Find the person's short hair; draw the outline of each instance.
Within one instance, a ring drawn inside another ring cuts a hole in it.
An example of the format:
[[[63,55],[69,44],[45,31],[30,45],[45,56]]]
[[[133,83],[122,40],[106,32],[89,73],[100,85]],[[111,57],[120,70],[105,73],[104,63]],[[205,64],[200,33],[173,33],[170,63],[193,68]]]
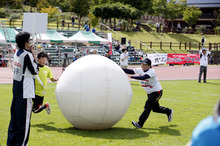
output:
[[[141,60],[142,63],[147,64],[150,66],[151,64],[151,60],[149,58],[145,58],[147,59]]]
[[[128,49],[123,48],[125,49],[122,49],[122,52],[124,52]]]
[[[203,49],[202,52],[205,52],[206,50],[207,49]]]
[[[18,48],[22,50],[25,49],[25,43],[28,43],[30,37],[30,33],[22,31],[23,32],[19,32],[16,36],[17,37],[15,37]]]
[[[47,59],[48,57],[48,56],[46,52],[45,51],[41,51],[43,52],[38,53],[37,57],[38,59],[46,57]]]

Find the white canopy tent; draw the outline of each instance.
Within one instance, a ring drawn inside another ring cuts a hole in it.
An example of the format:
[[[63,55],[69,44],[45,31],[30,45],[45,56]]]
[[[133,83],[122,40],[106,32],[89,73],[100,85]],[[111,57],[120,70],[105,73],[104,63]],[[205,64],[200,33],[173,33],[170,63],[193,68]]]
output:
[[[37,37],[37,42],[53,43],[70,43],[73,41],[68,38],[62,35],[56,31],[54,30],[47,30],[47,33],[41,33],[36,35]]]
[[[102,38],[98,36],[94,33],[90,31],[80,31],[68,39],[72,40],[70,41],[72,42],[79,43],[83,43],[98,44],[107,44],[110,42],[106,39]]]
[[[11,43],[15,43],[16,41],[15,42],[15,37],[18,32],[19,31],[14,30],[16,29],[10,28],[8,28],[4,30],[8,32],[8,36],[6,36],[7,40],[5,38],[4,32],[3,28],[0,28],[0,43],[3,44],[10,43],[11,40]],[[8,37],[9,35],[9,39]]]

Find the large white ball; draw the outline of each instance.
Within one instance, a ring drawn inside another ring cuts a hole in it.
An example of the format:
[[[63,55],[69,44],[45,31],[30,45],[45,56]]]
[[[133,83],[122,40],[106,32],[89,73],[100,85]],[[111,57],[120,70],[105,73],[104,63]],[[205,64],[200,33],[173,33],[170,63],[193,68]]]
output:
[[[92,130],[107,129],[114,125],[123,117],[127,110],[130,104],[133,95],[131,87],[128,79],[126,75],[120,67],[116,63],[109,59],[105,57],[98,55],[88,55],[77,60],[66,68],[66,69],[61,76],[57,84],[55,93],[58,105],[59,105],[60,109],[64,116],[71,124],[77,128],[82,129]]]

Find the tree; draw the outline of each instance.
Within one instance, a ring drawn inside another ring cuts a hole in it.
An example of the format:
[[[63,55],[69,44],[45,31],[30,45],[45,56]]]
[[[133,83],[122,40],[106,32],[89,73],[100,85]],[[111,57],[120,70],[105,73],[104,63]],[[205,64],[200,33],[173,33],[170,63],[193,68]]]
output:
[[[92,14],[94,13],[89,13],[88,16],[90,20],[90,24],[95,28],[97,25],[99,21],[99,19]]]
[[[119,2],[125,4],[123,5],[129,4],[127,5],[131,5],[131,7],[133,7],[139,10],[139,11],[146,12],[149,14],[151,14],[153,12],[152,9],[153,4],[153,0],[112,0],[112,2]]]
[[[29,0],[27,3],[28,5],[32,7],[36,7],[38,3],[39,0]]]
[[[91,4],[91,0],[70,0],[70,11],[71,11],[78,15],[79,17],[79,27],[80,29],[81,18],[86,17],[89,13],[89,9],[92,3]]]
[[[0,7],[4,7],[8,8],[9,6],[9,8],[18,9],[22,8],[22,1],[24,0],[0,0]]]
[[[179,17],[183,12],[187,5],[186,4],[186,0],[180,0],[178,1],[174,0],[170,0],[170,2],[169,2],[167,7],[168,9],[168,18],[171,19],[172,29],[172,33],[174,29],[173,20]]]
[[[55,7],[50,6],[47,8],[41,8],[41,12],[44,13],[48,13],[48,19],[49,23],[51,21],[57,21],[58,23],[60,16],[59,18],[60,14],[59,10]]]
[[[108,4],[97,5],[93,10],[93,14],[97,17],[101,17],[103,19],[109,19],[110,24],[111,26],[111,18],[115,18],[124,19],[126,20],[131,19],[131,20],[139,18],[141,15],[142,14],[141,11],[137,10],[136,8],[132,7],[129,5],[125,5],[121,3],[118,2],[113,4],[108,3]],[[115,26],[115,20],[114,22],[114,28]],[[127,27],[127,23],[123,23],[126,25]]]
[[[198,20],[202,13],[200,9],[194,6],[190,7],[187,7],[184,12],[183,15],[183,19],[187,24],[188,22],[188,24],[190,27],[195,24],[196,24],[197,20]]]
[[[41,11],[42,8],[47,8],[51,5],[46,1],[48,0],[39,0],[39,3],[37,5],[38,10]]]
[[[14,22],[17,21],[15,20],[20,18],[20,14],[15,13],[11,13],[13,14],[10,14],[9,18],[8,16],[9,22],[10,27],[12,24],[14,27]]]
[[[173,20],[178,17],[182,14],[186,6],[186,0],[170,0],[168,3],[167,0],[154,0],[153,5],[154,14],[156,15],[160,15],[165,18],[165,21],[167,21],[167,19],[171,19],[172,23],[172,30],[173,28]]]

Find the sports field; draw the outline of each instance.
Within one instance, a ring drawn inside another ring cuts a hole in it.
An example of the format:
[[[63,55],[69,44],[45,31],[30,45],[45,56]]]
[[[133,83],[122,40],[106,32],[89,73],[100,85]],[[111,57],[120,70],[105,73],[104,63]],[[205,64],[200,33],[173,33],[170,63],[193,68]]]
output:
[[[123,145],[147,145],[152,146],[165,145],[163,146],[171,145],[175,146],[184,145],[189,141],[193,130],[200,121],[206,117],[212,114],[214,106],[220,97],[220,83],[219,72],[214,72],[219,78],[210,80],[212,71],[209,67],[208,72],[207,84],[201,83],[199,84],[196,80],[198,74],[195,75],[195,79],[179,80],[175,78],[177,80],[161,80],[161,82],[164,92],[162,99],[160,100],[160,104],[173,109],[174,110],[173,121],[169,123],[166,116],[152,112],[149,118],[142,129],[137,129],[132,126],[131,121],[138,120],[138,118],[143,109],[144,104],[147,97],[145,92],[141,87],[138,82],[132,81],[131,82],[133,93],[132,101],[128,110],[124,117],[115,125],[110,129],[102,131],[91,131],[75,129],[63,116],[57,104],[54,91],[55,91],[56,83],[47,84],[48,86],[45,97],[45,102],[50,102],[52,110],[51,114],[47,115],[46,110],[38,114],[32,114],[29,145],[33,146],[46,145]],[[6,145],[7,131],[10,118],[10,108],[12,97],[12,84],[2,84],[0,87],[1,96],[0,103],[1,110],[0,111],[0,145]],[[157,70],[158,78],[161,76],[158,68],[163,68],[162,66],[154,69]],[[179,66],[179,70],[183,67]],[[219,68],[217,65],[215,68]]]

